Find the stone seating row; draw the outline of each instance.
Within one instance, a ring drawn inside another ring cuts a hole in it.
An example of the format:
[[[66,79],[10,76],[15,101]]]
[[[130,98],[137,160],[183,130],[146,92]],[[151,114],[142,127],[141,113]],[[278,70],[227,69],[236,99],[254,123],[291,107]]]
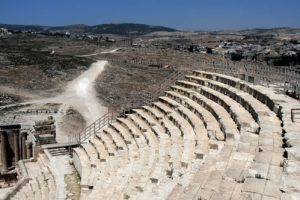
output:
[[[230,86],[226,90],[230,89],[231,95],[236,100],[244,97],[244,101],[247,99],[250,106],[255,110],[257,119],[260,125],[259,142],[259,152],[257,153],[246,177],[245,183],[242,190],[244,196],[257,197],[267,197],[279,199],[283,196],[281,185],[283,175],[282,163],[283,157],[282,140],[281,133],[282,135],[281,123],[278,119],[275,114],[279,110],[275,108],[275,103],[271,101],[269,97],[262,98],[262,93],[260,93],[259,99],[257,95],[252,96],[252,95],[257,93],[254,89],[245,91],[251,91],[251,98],[247,98],[250,94],[246,92],[241,91],[237,93],[234,88]],[[229,78],[229,81],[224,81],[224,75],[221,75],[223,79],[217,79],[218,75],[203,72],[195,74],[212,79],[212,84],[216,86],[215,80],[222,80],[232,86],[239,86],[243,84],[239,83],[235,84],[235,81]],[[273,112],[265,107],[273,108]],[[247,88],[244,85],[243,88]]]
[[[139,123],[134,125],[138,126],[139,129],[143,131],[145,130],[145,124],[142,123],[144,122],[139,121]],[[130,116],[128,117],[132,123],[133,122],[135,121],[135,123],[138,119],[137,120],[135,116]],[[146,137],[147,139],[148,142],[150,140],[149,135]],[[175,156],[172,157],[175,158]]]
[[[255,146],[250,155],[250,159],[248,165],[249,170],[243,171],[244,175],[242,176],[246,178],[244,185],[239,185],[240,189],[238,193],[232,194],[228,194],[227,198],[242,197],[254,196],[277,197],[282,195],[279,189],[278,178],[280,181],[280,171],[283,171],[279,164],[282,157],[275,151],[270,156],[269,152],[257,153],[258,145]],[[199,187],[196,186],[199,195],[198,198],[207,198],[211,199],[220,198],[221,196],[225,196],[224,192],[221,187],[219,187],[209,188],[209,182],[203,184],[203,188],[200,189],[201,192],[199,192]],[[214,173],[213,177],[208,178],[207,180],[213,180],[221,182],[222,178],[226,179],[232,177],[227,177],[227,173],[221,173],[218,169],[216,176]],[[271,167],[266,170],[265,176],[268,176],[268,179],[265,177],[263,181],[259,181],[256,177],[254,179],[252,174],[254,171],[255,176],[259,176],[259,179],[262,174],[258,173],[263,171],[261,167],[267,167]],[[267,109],[264,109],[274,118],[275,124],[271,124],[277,126],[278,126],[278,122],[271,111]],[[277,136],[276,130],[274,133],[266,133],[266,127],[263,127],[262,135],[266,134],[270,135]],[[259,115],[262,124],[267,123],[266,119]],[[233,170],[234,173],[228,173],[233,175],[240,174],[238,169]],[[239,149],[245,151],[245,148],[243,147],[244,141],[242,134],[241,139],[243,148]],[[266,183],[266,187],[263,185],[257,188],[256,185],[262,184],[259,182]],[[191,192],[187,192],[189,198],[181,198],[184,199],[189,199],[194,196],[190,196]],[[263,159],[265,155],[269,155],[270,159]],[[256,156],[252,163],[251,162],[251,157],[253,157]],[[236,185],[236,182],[231,183],[227,185]],[[279,176],[275,177],[278,172],[279,172]],[[261,163],[259,163],[265,161],[263,166]],[[205,168],[205,164],[201,170]],[[207,171],[203,174],[207,175]],[[172,200],[172,194],[170,198]],[[268,145],[264,147],[269,147]],[[222,151],[225,149],[223,147]],[[234,151],[239,151],[238,149]],[[221,186],[224,184],[219,184]],[[242,152],[243,154],[246,152]],[[247,168],[244,166],[246,170]]]
[[[225,93],[220,92],[213,87],[209,87],[211,83],[209,79],[201,78],[203,77],[191,76],[186,76],[186,79],[191,82],[196,83],[202,86],[198,88],[201,88],[200,93],[207,97],[208,98],[216,102],[225,108],[227,112],[231,114],[231,116],[234,120],[237,125],[239,130],[242,131],[247,131],[255,133],[258,131],[258,126],[249,112],[238,102],[237,102]]]
[[[100,187],[103,194],[101,198],[160,199],[189,199],[193,198],[216,199],[223,197],[227,199],[235,199],[251,197],[280,199],[283,195],[281,185],[283,176],[283,143],[281,122],[276,115],[283,113],[281,119],[285,117],[286,113],[274,103],[272,97],[262,98],[263,93],[256,93],[256,89],[238,80],[232,80],[221,75],[196,71],[192,76],[187,76],[186,80],[180,81],[155,102],[151,105],[136,109],[125,118],[119,118],[107,128],[97,135],[96,139],[90,140],[96,152],[92,153],[97,159],[102,158],[101,162],[104,166],[98,174],[101,177],[93,187]],[[292,139],[294,135],[290,134],[289,143],[291,149],[296,141]],[[97,192],[92,192],[88,199],[97,198]],[[123,165],[118,165],[116,161],[121,157]],[[95,140],[97,140],[101,147],[97,147]],[[94,160],[85,154],[90,162]],[[287,169],[291,169],[292,161]]]
[[[29,182],[27,183],[22,187],[20,189],[11,199],[14,200],[49,200],[56,199],[57,197],[57,188],[55,178],[52,172],[49,167],[49,162],[46,157],[45,154],[39,154],[38,159],[37,157],[37,162],[30,162],[30,161],[25,163],[25,166],[28,172],[28,175],[30,178]]]
[[[224,138],[238,138],[239,136],[239,132],[235,123],[228,112],[221,106],[217,103],[200,94],[198,91],[199,89],[199,85],[197,84],[186,81],[178,81],[176,86],[172,86],[172,90],[176,92],[177,91],[184,93],[189,93],[189,94],[193,100],[213,114],[213,115],[219,122],[221,126],[221,130],[225,133]],[[223,140],[222,135],[219,135],[220,139]]]

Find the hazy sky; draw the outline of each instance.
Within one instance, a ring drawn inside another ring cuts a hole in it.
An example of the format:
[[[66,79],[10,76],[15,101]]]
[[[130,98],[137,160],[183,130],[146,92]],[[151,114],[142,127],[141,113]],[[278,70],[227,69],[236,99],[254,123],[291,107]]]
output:
[[[168,26],[173,28],[185,30],[208,30],[231,29],[259,28],[282,27],[300,27],[300,0],[0,0],[0,23],[23,24],[54,25],[81,24],[85,24],[92,25],[104,23],[116,23],[129,22]]]

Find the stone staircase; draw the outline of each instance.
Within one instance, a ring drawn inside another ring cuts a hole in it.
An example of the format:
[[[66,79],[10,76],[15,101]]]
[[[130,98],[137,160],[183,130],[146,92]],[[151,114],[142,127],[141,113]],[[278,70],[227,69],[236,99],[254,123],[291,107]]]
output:
[[[297,197],[299,190],[297,185],[299,173],[299,139],[298,135],[300,124],[291,120],[290,109],[299,106],[300,102],[283,95],[277,94],[269,88],[250,84],[235,78],[219,74],[200,71],[195,71],[190,75],[186,76],[185,80],[179,81],[154,102],[149,105],[134,109],[133,113],[120,117],[98,132],[95,138],[75,149],[73,154],[75,165],[81,176],[82,192],[81,199],[286,199]]]
[[[202,71],[194,71],[172,86],[167,88],[161,96],[151,103],[131,110],[130,114],[126,114],[106,123],[108,125],[97,129],[93,129],[93,133],[84,139],[79,146],[72,150],[73,163],[80,176],[81,194],[81,199],[85,200],[92,199],[186,199],[203,200],[234,199],[287,200],[300,198],[300,124],[292,114],[292,110],[300,108],[300,102],[274,90],[260,85],[251,84],[236,78],[221,74]],[[31,179],[11,199],[58,199],[62,197],[62,181],[53,161],[49,160],[45,154],[40,154],[36,162],[29,162],[25,164]],[[50,150],[50,153],[60,155],[60,152]]]

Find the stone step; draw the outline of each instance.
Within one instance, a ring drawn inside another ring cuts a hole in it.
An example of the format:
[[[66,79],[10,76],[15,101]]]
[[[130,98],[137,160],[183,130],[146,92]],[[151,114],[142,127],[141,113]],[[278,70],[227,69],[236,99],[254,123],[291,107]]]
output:
[[[117,149],[118,150],[116,145],[110,134],[104,131],[105,132],[101,132],[96,134],[96,138],[99,138],[97,139],[102,140],[106,150],[109,152],[109,156],[113,156],[118,155]]]
[[[221,106],[215,102],[202,95],[198,92],[199,88],[198,89],[198,84],[192,83],[185,81],[178,81],[177,84],[179,84],[175,87],[173,87],[175,91],[177,90],[186,91],[190,93],[192,99],[212,113],[213,116],[218,120],[221,125],[221,129],[225,134],[226,139],[234,139],[234,140],[238,139],[240,134],[235,123],[228,112]]]
[[[187,80],[197,84],[201,85],[201,94],[205,95],[205,96],[221,105],[230,113],[232,118],[234,119],[236,124],[237,124],[240,131],[244,131],[251,132],[255,133],[258,132],[258,125],[255,121],[250,113],[240,104],[225,94],[221,92],[216,91],[214,86],[215,85],[211,85],[211,80],[200,77],[192,76],[186,76]]]
[[[207,130],[209,136],[211,136],[210,138],[214,136],[216,139],[220,140],[219,137],[223,139],[224,139],[224,135],[221,130],[218,122],[212,114],[203,107],[191,99],[189,97],[189,93],[187,93],[183,91],[177,90],[176,92],[172,91],[168,91],[168,95],[172,96],[172,98],[178,101],[183,105],[188,108],[196,114],[203,122]],[[213,135],[213,136],[210,135],[214,134]]]
[[[190,163],[190,161],[194,159],[196,157],[195,154],[195,134],[193,129],[189,123],[175,111],[171,109],[168,105],[163,103],[164,102],[154,102],[155,107],[157,108],[168,115],[169,119],[180,129],[183,135],[184,145],[187,148],[184,148],[183,154],[181,162],[182,166],[187,167]]]
[[[175,126],[173,124],[168,118],[168,117],[163,116],[163,112],[162,114],[159,110],[152,107],[145,106],[144,109],[155,117],[160,120],[160,122],[164,128],[167,135],[168,134],[170,136],[171,142],[170,153],[171,159],[170,157],[169,163],[175,171],[177,171],[176,169],[180,168],[181,163],[180,160],[181,160],[180,157],[182,155],[183,147],[183,139],[181,136],[181,131]]]
[[[196,139],[196,147],[195,152],[197,160],[198,159],[204,159],[204,158],[207,153],[209,148],[208,135],[207,131],[204,125],[202,120],[194,113],[176,101],[172,99],[167,96],[165,97],[161,97],[164,101],[177,107],[177,110],[180,115],[187,120],[192,127],[195,133]]]
[[[84,150],[81,148],[74,148],[73,151],[73,159],[74,165],[79,174],[81,178],[80,184],[82,189],[83,188],[88,189],[89,187],[88,182],[89,184],[89,177],[91,170],[91,165],[88,157]]]
[[[102,141],[97,138],[92,138],[94,139],[90,139],[90,143],[94,146],[95,149],[96,147],[97,155],[98,159],[100,159],[100,162],[104,162],[108,160],[109,154],[107,150],[106,150],[104,145]]]
[[[126,144],[131,144],[131,143],[133,139],[132,135],[128,132],[126,128],[125,128],[117,121],[115,122],[110,124],[110,126],[116,130],[121,136],[124,140]]]

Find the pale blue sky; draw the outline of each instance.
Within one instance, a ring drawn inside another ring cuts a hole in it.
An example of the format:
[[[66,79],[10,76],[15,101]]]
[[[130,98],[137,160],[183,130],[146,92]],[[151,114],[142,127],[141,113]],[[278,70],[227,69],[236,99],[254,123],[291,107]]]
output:
[[[189,30],[209,30],[232,29],[260,28],[281,27],[300,27],[300,0],[199,0],[101,0],[1,0],[0,5],[0,23],[23,24],[54,25],[83,24],[92,25],[106,23],[117,23],[128,22],[167,26],[178,29]]]

